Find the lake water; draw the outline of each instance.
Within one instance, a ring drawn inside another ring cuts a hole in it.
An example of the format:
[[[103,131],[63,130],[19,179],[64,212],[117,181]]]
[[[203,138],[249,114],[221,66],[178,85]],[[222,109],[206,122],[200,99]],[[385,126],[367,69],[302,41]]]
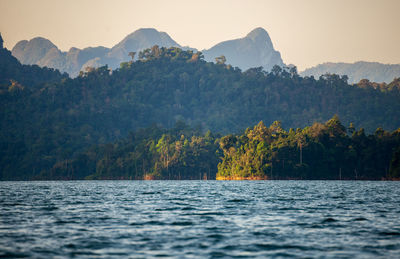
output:
[[[55,182],[0,182],[0,257],[70,257],[135,258],[162,257],[195,258],[238,257],[242,258],[271,257],[377,258],[400,258],[400,182],[326,181],[112,181],[59,181]]]

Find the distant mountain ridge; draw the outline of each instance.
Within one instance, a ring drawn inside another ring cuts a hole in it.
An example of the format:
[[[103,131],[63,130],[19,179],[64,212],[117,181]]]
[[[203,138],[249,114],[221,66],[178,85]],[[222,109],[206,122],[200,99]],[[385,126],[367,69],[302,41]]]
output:
[[[353,63],[335,63],[329,62],[318,65],[307,69],[300,73],[300,75],[305,76],[313,76],[317,78],[322,75],[328,73],[342,75],[347,75],[349,78],[349,83],[358,83],[362,79],[367,79],[373,82],[381,83],[382,82],[389,83],[395,78],[400,77],[400,64],[384,64],[376,62],[368,62],[360,61]]]
[[[161,32],[151,28],[141,28],[128,35],[117,44],[111,48],[99,46],[80,49],[73,47],[67,52],[63,52],[49,40],[41,37],[34,38],[29,41],[23,40],[17,43],[12,50],[12,54],[23,64],[36,64],[42,67],[54,68],[67,73],[72,77],[76,76],[87,67],[98,67],[106,65],[113,69],[118,68],[122,62],[130,61],[129,52],[137,52],[136,58],[141,50],[157,45],[161,47],[178,47],[184,49],[198,50],[187,47],[183,47],[175,41],[165,32]],[[226,57],[226,63],[244,70],[255,67],[263,67],[265,71],[270,71],[274,65],[285,66],[279,51],[275,50],[268,32],[264,29],[259,27],[248,33],[245,37],[221,42],[208,49],[202,50],[206,61],[214,62],[216,57],[223,55]],[[400,77],[400,64],[383,64],[376,62],[368,62],[361,61],[353,63],[336,63],[328,62],[304,70],[300,75],[318,77],[326,73],[344,75],[349,76],[349,83],[357,83],[362,79],[367,79],[373,82],[384,82],[389,83],[395,78]]]
[[[113,69],[119,67],[120,63],[129,60],[128,52],[136,52],[157,45],[161,47],[178,47],[184,49],[191,49],[188,47],[183,47],[171,38],[167,33],[158,31],[152,28],[139,29],[128,35],[121,41],[111,48],[101,47],[90,47],[82,49],[72,48],[67,52],[63,52],[49,40],[39,37],[29,40],[31,41],[23,40],[18,42],[12,50],[12,54],[23,64],[35,64],[55,68],[68,73],[73,77],[77,76],[81,70],[84,70],[86,66],[98,67],[106,64]],[[222,55],[226,57],[227,63],[244,70],[253,67],[258,67],[262,66],[265,70],[269,70],[275,65],[284,66],[280,53],[273,48],[272,42],[267,32],[262,28],[256,28],[243,38],[226,41],[222,42],[207,50],[202,51],[205,57],[205,60],[214,62],[215,58]]]
[[[29,41],[23,40],[17,43],[12,50],[12,54],[23,64],[36,64],[43,67],[45,66],[57,69],[61,71],[69,73],[73,77],[78,75],[79,71],[83,70],[88,66],[98,67],[106,64],[113,68],[117,68],[120,63],[129,59],[128,53],[132,51],[136,52],[142,50],[151,46],[156,45],[167,47],[181,47],[164,32],[159,32],[153,28],[145,29],[140,29],[128,35],[120,42],[111,48],[101,47],[103,46],[80,49],[73,47],[67,52],[62,52],[57,46],[47,39],[40,37],[33,38]]]

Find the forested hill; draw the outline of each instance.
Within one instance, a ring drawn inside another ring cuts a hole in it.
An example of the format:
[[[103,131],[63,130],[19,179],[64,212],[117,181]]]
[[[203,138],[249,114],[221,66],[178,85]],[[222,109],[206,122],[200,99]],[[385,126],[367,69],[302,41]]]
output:
[[[22,72],[21,67],[16,68],[17,87],[12,87],[13,83],[2,84],[0,95],[0,121],[1,125],[0,146],[0,170],[3,178],[13,179],[33,177],[42,171],[51,168],[56,163],[72,157],[94,144],[106,143],[126,136],[131,131],[154,124],[170,128],[178,121],[184,121],[190,125],[225,134],[239,131],[257,123],[261,120],[268,124],[276,120],[281,121],[284,128],[291,128],[303,127],[317,121],[326,121],[337,113],[346,126],[352,121],[357,127],[364,127],[369,133],[380,127],[393,131],[400,126],[400,97],[398,84],[394,83],[390,88],[360,87],[356,85],[347,85],[346,78],[333,75],[326,75],[317,80],[311,77],[299,77],[295,68],[287,69],[276,67],[268,74],[260,68],[254,68],[244,72],[225,64],[223,58],[218,59],[218,64],[205,62],[201,54],[174,48],[160,48],[156,46],[138,54],[139,61],[123,63],[119,69],[111,71],[105,66],[83,73],[75,79],[65,78],[54,81],[50,76],[49,83],[40,83],[33,87],[27,87],[33,70]],[[2,51],[0,60],[4,60]]]
[[[36,65],[22,65],[15,57],[11,55],[11,52],[4,48],[0,48],[0,86],[5,87],[10,83],[10,80],[16,81],[25,86],[33,87],[46,82],[48,83],[53,82],[59,81],[63,78],[69,78],[67,73],[62,74],[57,70],[50,68],[42,68]]]

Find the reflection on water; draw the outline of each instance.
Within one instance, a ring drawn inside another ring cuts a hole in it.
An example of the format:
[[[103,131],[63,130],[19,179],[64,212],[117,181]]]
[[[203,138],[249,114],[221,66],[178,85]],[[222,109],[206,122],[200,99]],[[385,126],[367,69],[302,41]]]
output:
[[[361,258],[374,257],[396,258],[400,253],[400,182],[284,181],[253,181],[249,182],[235,181],[226,182],[220,181],[73,181],[69,182],[0,182],[0,257],[105,257],[157,257],[161,256],[178,257],[314,257],[357,257]]]

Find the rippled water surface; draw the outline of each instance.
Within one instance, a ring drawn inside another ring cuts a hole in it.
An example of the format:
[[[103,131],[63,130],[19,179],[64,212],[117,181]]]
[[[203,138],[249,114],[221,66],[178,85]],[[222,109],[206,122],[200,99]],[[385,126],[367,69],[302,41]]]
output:
[[[160,257],[164,256],[185,258],[244,257],[292,257],[371,258],[375,257],[390,258],[400,258],[400,182],[298,181],[136,181],[71,181],[67,182],[0,182],[0,257],[88,257],[118,258],[125,257]]]

